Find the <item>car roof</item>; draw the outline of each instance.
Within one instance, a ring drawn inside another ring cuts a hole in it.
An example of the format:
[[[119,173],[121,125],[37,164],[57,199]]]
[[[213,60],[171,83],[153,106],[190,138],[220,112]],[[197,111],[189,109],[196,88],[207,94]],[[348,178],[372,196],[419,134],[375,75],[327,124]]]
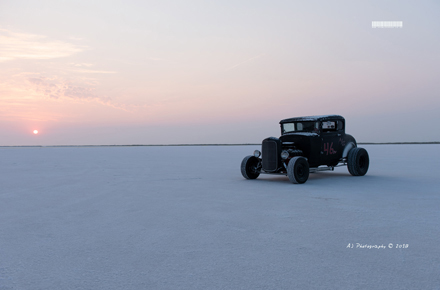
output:
[[[293,122],[304,121],[319,121],[336,120],[334,119],[342,120],[340,119],[345,120],[342,116],[338,115],[320,115],[316,116],[307,116],[290,118],[281,120],[280,123],[280,124]]]

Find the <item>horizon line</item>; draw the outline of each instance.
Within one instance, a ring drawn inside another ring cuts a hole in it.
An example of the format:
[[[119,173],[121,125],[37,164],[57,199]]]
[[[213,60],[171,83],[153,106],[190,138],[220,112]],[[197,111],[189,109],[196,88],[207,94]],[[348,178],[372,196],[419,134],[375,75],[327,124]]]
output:
[[[0,148],[23,147],[27,148],[28,147],[151,147],[158,146],[156,147],[163,146],[202,146],[244,146],[257,145],[261,145],[261,143],[237,143],[235,144],[135,144],[115,145],[117,144],[109,145],[0,145]],[[356,143],[362,145],[413,145],[436,144],[440,144],[440,141],[430,141],[426,142],[362,142]]]

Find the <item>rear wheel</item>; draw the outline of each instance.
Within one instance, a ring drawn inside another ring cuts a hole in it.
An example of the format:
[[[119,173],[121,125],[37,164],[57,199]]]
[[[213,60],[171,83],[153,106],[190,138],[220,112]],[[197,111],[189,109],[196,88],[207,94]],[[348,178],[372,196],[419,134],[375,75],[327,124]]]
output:
[[[260,174],[260,169],[258,169],[260,161],[260,159],[254,156],[251,155],[244,158],[241,164],[241,172],[244,178],[249,179],[256,179]]]
[[[300,156],[299,156],[292,158],[289,162],[287,168],[287,174],[289,178],[289,179],[292,183],[301,184],[306,182],[309,176],[309,166],[308,162],[305,157]]]
[[[366,174],[368,170],[369,166],[369,156],[367,152],[364,148],[354,148],[349,151],[347,158],[347,167],[350,174],[354,176],[362,176]]]

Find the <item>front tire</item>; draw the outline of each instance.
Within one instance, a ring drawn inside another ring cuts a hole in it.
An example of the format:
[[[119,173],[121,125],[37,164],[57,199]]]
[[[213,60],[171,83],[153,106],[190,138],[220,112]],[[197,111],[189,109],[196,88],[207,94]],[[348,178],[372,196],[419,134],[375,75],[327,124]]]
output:
[[[289,179],[292,183],[299,184],[305,183],[308,179],[309,175],[309,165],[307,159],[301,156],[299,156],[292,158],[289,162],[287,168],[287,174],[289,178]]]
[[[241,172],[244,178],[249,179],[256,179],[260,174],[260,172],[258,168],[259,167],[260,159],[254,156],[251,155],[244,158],[241,164]]]
[[[347,167],[350,174],[354,176],[362,176],[366,174],[368,170],[369,166],[369,156],[367,152],[364,148],[354,148],[349,151],[347,158]]]

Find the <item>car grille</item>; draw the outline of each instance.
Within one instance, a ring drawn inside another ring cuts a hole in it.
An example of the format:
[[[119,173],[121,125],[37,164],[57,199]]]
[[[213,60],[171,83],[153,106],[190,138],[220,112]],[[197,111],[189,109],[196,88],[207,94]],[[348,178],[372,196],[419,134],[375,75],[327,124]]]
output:
[[[262,148],[262,166],[264,171],[272,172],[277,170],[278,168],[278,158],[279,154],[278,149],[279,148],[277,140],[271,139],[273,138],[269,138],[264,140],[263,139]]]

